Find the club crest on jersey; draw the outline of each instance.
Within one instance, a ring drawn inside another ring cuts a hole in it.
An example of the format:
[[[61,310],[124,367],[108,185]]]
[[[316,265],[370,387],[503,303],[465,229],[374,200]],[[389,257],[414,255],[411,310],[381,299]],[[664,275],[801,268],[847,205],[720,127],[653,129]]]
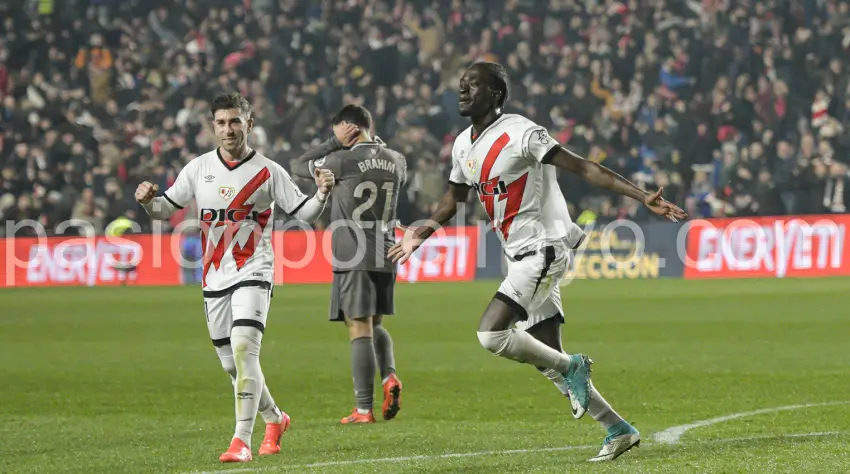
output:
[[[235,189],[236,188],[223,186],[219,188],[219,194],[222,199],[226,201],[228,201],[234,197],[236,193]]]
[[[477,165],[477,161],[474,159],[470,159],[466,161],[466,166],[470,173],[474,175],[476,171]]]

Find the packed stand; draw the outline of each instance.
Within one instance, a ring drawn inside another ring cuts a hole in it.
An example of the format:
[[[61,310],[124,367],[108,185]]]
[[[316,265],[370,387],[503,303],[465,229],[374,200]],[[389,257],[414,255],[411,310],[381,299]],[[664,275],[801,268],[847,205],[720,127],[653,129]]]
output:
[[[291,0],[75,0],[0,0],[0,210],[5,221],[37,220],[50,232],[71,217],[89,222],[99,233],[118,216],[128,216],[150,231],[152,225],[132,198],[136,183],[147,179],[166,189],[186,161],[215,147],[208,110],[209,102],[218,93],[237,90],[252,100],[256,125],[251,145],[284,165],[330,133],[329,118],[345,103],[363,104],[373,112],[377,136],[407,156],[410,180],[399,202],[403,221],[425,217],[445,190],[452,140],[467,124],[457,113],[457,84],[464,67],[479,59],[505,63],[513,82],[507,111],[524,114],[548,128],[559,141],[648,187],[664,186],[667,198],[685,205],[693,217],[796,213],[846,213],[850,132],[850,79],[845,64],[850,46],[850,10],[846,2],[793,0],[672,2],[661,0],[604,1],[466,0],[425,1],[333,0],[318,2]],[[637,204],[591,188],[567,173],[559,176],[574,219],[648,218]],[[468,219],[483,218],[479,205],[470,201]],[[172,220],[174,226],[193,211],[189,209]]]

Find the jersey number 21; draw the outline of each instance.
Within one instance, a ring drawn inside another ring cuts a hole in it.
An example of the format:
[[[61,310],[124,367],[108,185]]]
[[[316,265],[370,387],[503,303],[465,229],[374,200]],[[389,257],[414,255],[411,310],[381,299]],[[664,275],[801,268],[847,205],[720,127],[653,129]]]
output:
[[[373,221],[380,221],[386,223],[389,221],[393,206],[393,202],[395,183],[391,182],[384,183],[379,190],[377,184],[371,181],[364,181],[357,185],[353,194],[356,199],[366,199],[352,211],[352,217],[356,222]],[[376,206],[380,194],[383,194],[383,210],[378,220],[378,210]],[[364,214],[367,214],[364,220]]]

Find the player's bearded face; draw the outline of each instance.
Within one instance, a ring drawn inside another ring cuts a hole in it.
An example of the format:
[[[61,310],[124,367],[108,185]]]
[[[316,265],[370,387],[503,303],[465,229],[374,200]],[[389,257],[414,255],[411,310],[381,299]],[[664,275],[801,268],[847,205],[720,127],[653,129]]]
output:
[[[253,119],[248,117],[237,109],[228,109],[226,110],[217,110],[214,119],[214,130],[220,146],[229,153],[234,153],[244,148],[247,144],[247,137],[251,130],[253,125]]]

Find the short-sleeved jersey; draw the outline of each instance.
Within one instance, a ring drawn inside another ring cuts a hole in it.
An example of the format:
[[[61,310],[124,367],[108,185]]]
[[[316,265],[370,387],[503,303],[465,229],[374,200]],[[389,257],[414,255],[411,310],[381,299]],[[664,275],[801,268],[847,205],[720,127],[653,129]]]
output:
[[[334,174],[337,181],[331,193],[331,222],[328,229],[332,234],[333,271],[360,270],[394,272],[396,266],[386,255],[395,240],[394,224],[399,191],[406,178],[406,159],[400,154],[387,148],[378,142],[363,142],[347,150],[340,150],[308,163],[311,174],[315,168],[330,169]]]
[[[451,182],[473,186],[507,254],[513,256],[548,242],[564,240],[572,223],[565,201],[557,182],[555,167],[546,164],[556,151],[558,144],[543,127],[520,115],[504,114],[473,140],[473,130],[471,126],[456,138],[452,150]]]
[[[192,160],[182,169],[173,185],[164,192],[165,199],[178,208],[184,207],[194,199],[197,206],[204,254],[203,261],[203,291],[223,291],[248,282],[272,285],[274,280],[274,256],[271,240],[274,205],[276,204],[288,214],[294,214],[309,198],[299,189],[290,176],[280,165],[253,151],[244,159],[236,164],[226,162],[217,149]]]

